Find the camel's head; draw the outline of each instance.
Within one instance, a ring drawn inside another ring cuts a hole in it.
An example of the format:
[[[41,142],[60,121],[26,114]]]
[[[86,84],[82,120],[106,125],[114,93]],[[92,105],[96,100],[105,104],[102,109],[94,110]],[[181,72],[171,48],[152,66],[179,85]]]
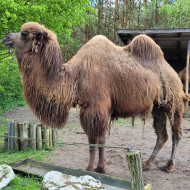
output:
[[[47,29],[43,26],[38,23],[34,22],[27,22],[29,23],[25,23],[21,28],[21,32],[17,33],[11,33],[6,36],[2,42],[5,46],[9,48],[13,48],[18,52],[25,52],[32,51],[36,53],[38,53],[39,50],[48,40],[53,38],[56,39],[56,37],[54,33]]]

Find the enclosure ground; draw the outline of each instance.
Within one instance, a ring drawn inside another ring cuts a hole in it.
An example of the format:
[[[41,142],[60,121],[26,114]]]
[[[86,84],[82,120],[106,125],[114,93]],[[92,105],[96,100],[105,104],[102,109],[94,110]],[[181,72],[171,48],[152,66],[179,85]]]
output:
[[[176,161],[176,171],[171,174],[165,173],[158,168],[166,163],[171,152],[171,128],[168,122],[168,130],[169,138],[161,151],[162,157],[157,157],[156,161],[151,170],[143,172],[145,183],[152,183],[152,190],[180,190],[189,189],[190,185],[190,136],[190,118],[184,118],[182,126],[183,130],[183,137],[179,144],[177,151],[177,157],[181,159]],[[148,153],[143,153],[142,156],[143,162],[147,159],[156,142],[156,136],[152,127],[152,118],[148,119],[143,128],[143,122],[138,118],[136,118],[134,127],[131,126],[131,119],[120,119],[112,124],[111,129],[111,135],[106,137],[106,144],[114,146],[124,146],[141,147]],[[60,166],[83,169],[85,169],[88,163],[88,158],[89,154],[87,146],[64,146],[58,148],[47,158],[43,161]],[[125,151],[121,149],[106,148],[106,174],[109,175],[130,179],[130,176],[125,156]],[[79,109],[72,109],[66,126],[59,132],[59,140],[67,142],[77,142],[88,143],[87,138],[80,126],[78,115],[79,115]],[[1,116],[10,120],[17,119],[23,122],[34,122],[38,120],[35,117],[31,112],[28,107],[17,107],[19,108],[14,108],[12,112],[2,114]]]

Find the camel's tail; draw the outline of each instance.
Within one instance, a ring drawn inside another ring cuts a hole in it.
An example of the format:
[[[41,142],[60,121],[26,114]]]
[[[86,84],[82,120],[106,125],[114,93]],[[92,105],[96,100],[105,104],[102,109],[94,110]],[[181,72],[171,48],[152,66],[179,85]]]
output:
[[[129,52],[135,56],[136,57],[140,59],[150,60],[155,59],[164,58],[163,53],[161,49],[151,38],[146,35],[142,34],[144,35],[139,35],[134,38],[129,45],[125,47],[125,50]]]

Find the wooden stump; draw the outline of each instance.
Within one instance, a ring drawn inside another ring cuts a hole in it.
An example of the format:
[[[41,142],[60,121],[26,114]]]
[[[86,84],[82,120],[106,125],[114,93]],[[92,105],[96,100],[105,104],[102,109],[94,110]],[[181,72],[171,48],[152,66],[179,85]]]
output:
[[[37,149],[40,150],[42,149],[42,133],[41,124],[38,124],[37,127],[37,132],[36,130],[37,135],[36,133],[37,139]]]
[[[30,127],[30,147],[32,150],[36,150],[36,124],[31,124]]]
[[[144,183],[142,171],[142,167],[141,156],[139,152],[137,151],[134,152],[130,151],[132,152],[127,152],[126,155],[127,160],[129,168],[131,174],[131,178],[132,190],[144,190]]]

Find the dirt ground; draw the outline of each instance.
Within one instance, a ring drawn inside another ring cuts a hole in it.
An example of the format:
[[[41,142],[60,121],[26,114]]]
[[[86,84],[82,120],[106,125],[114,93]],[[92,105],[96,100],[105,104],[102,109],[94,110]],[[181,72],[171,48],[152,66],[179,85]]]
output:
[[[154,165],[151,170],[143,172],[145,183],[152,183],[152,190],[181,190],[190,189],[190,124],[190,118],[187,117],[183,119],[182,129],[183,127],[183,137],[178,146],[176,165],[176,171],[171,174],[166,173],[160,170],[159,167],[164,165],[167,161],[171,152],[171,129],[168,123],[168,130],[169,138],[160,153],[163,155],[158,156]],[[150,155],[156,141],[156,136],[152,127],[152,118],[148,119],[143,128],[143,123],[138,117],[135,121],[135,126],[132,128],[130,119],[120,119],[112,124],[111,129],[111,135],[106,137],[106,145],[139,147],[146,153],[142,153],[142,160],[145,161]],[[85,169],[87,165],[89,155],[87,146],[66,146],[58,148],[47,158],[43,161],[60,166],[82,169]],[[125,156],[125,149],[120,149],[106,148],[106,174],[109,175],[121,177],[130,180],[130,176]],[[59,141],[88,143],[87,138],[82,129],[78,117],[79,113],[79,109],[71,109],[69,119],[66,125],[59,133]],[[12,109],[13,111],[0,115],[10,120],[17,119],[21,122],[36,122],[37,120],[28,107],[20,107]]]

